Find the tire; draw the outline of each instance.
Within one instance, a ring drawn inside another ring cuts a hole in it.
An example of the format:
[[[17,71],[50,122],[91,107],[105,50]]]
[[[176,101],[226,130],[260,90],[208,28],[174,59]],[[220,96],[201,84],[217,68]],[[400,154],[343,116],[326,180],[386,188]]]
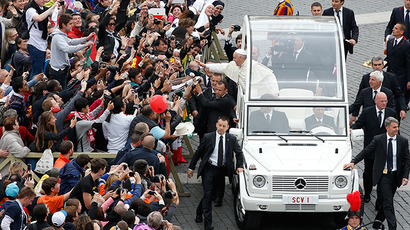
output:
[[[242,211],[242,206],[240,201],[241,197],[240,194],[239,189],[235,189],[234,194],[234,208],[235,218],[239,229],[246,230],[254,230],[259,229],[262,220],[261,213],[248,211],[247,212],[246,210],[244,215]]]

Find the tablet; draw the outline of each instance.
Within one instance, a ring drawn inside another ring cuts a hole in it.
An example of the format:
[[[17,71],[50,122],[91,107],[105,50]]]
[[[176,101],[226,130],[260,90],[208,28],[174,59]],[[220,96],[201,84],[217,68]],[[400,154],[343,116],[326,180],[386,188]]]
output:
[[[166,13],[165,14],[165,9],[163,8],[152,8],[150,9],[149,9],[148,13],[151,14],[153,14],[154,17],[159,19],[163,19],[162,18]]]
[[[185,0],[173,0],[172,3],[173,4],[185,4]]]

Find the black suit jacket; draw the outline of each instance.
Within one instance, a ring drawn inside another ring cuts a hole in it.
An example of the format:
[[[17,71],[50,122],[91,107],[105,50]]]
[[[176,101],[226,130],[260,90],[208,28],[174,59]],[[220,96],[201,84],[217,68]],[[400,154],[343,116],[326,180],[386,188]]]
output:
[[[387,71],[395,74],[397,81],[400,86],[406,86],[407,82],[410,82],[410,42],[403,38],[400,43],[393,47],[394,38],[387,42],[386,51],[387,57],[384,59],[388,62],[387,65],[388,66]]]
[[[370,144],[374,137],[375,136],[386,132],[384,121],[387,117],[395,117],[397,120],[397,113],[392,109],[388,107],[385,108],[385,112],[382,126],[380,127],[375,106],[370,106],[372,107],[365,108],[357,120],[351,127],[353,129],[359,129],[363,128],[364,130],[364,147],[365,147]],[[374,156],[370,158],[370,159],[374,159]]]
[[[350,113],[354,116],[358,116],[359,112],[361,106],[363,106],[363,109],[371,106],[374,106],[375,104],[373,97],[373,89],[369,87],[364,89],[363,89],[359,95],[356,99],[354,103],[349,106],[349,113]],[[393,109],[395,109],[395,104],[394,97],[392,91],[382,86],[380,91],[385,93],[387,96],[388,100],[387,107],[389,107]]]
[[[207,120],[207,132],[212,132],[216,130],[216,124],[219,116],[225,116],[229,118],[233,118],[234,117],[233,110],[234,104],[233,106],[233,101],[229,94],[225,94],[223,97],[219,98],[215,98],[214,100],[210,100],[206,99],[203,93],[197,97],[200,102],[204,108],[208,109]]]
[[[343,26],[342,27],[344,35],[344,39],[354,39],[357,44],[359,35],[359,29],[356,23],[355,18],[354,12],[350,9],[343,7],[342,9],[342,13],[343,13],[342,17],[343,23],[342,21]],[[329,8],[325,10],[324,10],[322,15],[325,16],[334,16],[334,12],[333,8]],[[344,46],[352,55],[353,51],[353,45],[347,42],[344,42]]]
[[[391,90],[393,94],[395,99],[396,109],[398,111],[402,110],[406,111],[406,106],[404,96],[402,90],[401,90],[399,85],[394,74],[383,71],[384,78],[382,83],[383,87],[387,88]],[[369,81],[370,77],[370,73],[363,75],[356,98],[359,97],[360,92],[365,88],[370,87]]]
[[[385,37],[386,37],[391,34],[392,34],[392,30],[395,25],[400,22],[404,23],[404,14],[406,10],[403,6],[401,7],[394,8],[391,14],[390,20],[385,30]],[[408,29],[404,35],[407,39],[409,39],[409,35],[410,33]]]
[[[250,122],[248,125],[249,129],[248,127],[249,132],[256,131],[274,131],[277,133],[288,133],[290,129],[288,120],[285,113],[280,111],[277,111],[273,110],[271,121],[269,124],[267,120],[266,119],[264,113],[259,110],[255,111],[250,114]]]
[[[196,117],[195,116],[194,121],[193,123],[195,127],[195,131],[197,134],[200,130],[204,130],[204,128],[207,124],[207,119],[208,109],[203,107],[201,103],[197,97],[192,97],[188,102],[189,107],[191,112],[196,110],[198,113]],[[204,96],[208,101],[214,100],[214,96],[212,96],[212,89],[213,88],[209,87],[204,91],[203,92]],[[205,131],[206,133],[206,128]]]
[[[231,182],[234,172],[238,168],[243,168],[243,154],[242,150],[237,141],[236,137],[226,132],[225,137],[225,158],[227,169],[227,174]],[[205,134],[189,165],[189,169],[195,170],[196,165],[199,159],[201,160],[198,170],[198,177],[202,175],[202,172],[205,165],[207,163],[215,148],[216,136],[216,132],[217,131]],[[236,168],[234,168],[233,157],[233,153],[235,153],[236,163]]]
[[[312,115],[306,118],[305,117],[305,121],[306,129],[309,130],[313,128],[318,125],[317,119],[316,119],[314,114],[312,114]],[[334,118],[330,116],[326,115],[323,116],[322,124],[327,125],[332,128],[333,128],[334,131],[337,132],[337,129],[335,125]]]
[[[377,184],[379,181],[383,172],[384,167],[386,163],[387,157],[387,133],[386,133],[375,136],[371,143],[354,158],[351,162],[356,164],[362,160],[368,155],[373,154],[374,151],[375,158],[373,166],[373,186]],[[404,178],[408,179],[410,162],[410,157],[409,153],[408,140],[398,134],[396,139],[397,145],[397,185],[399,188],[402,183],[402,179]]]

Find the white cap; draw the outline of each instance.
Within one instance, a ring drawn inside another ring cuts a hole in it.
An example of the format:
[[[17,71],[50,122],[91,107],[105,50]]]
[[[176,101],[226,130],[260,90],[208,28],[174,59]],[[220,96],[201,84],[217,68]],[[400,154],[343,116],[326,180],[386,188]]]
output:
[[[65,223],[66,215],[67,217],[67,212],[65,211],[61,211],[54,213],[52,217],[52,222],[55,227],[59,227],[63,225]]]
[[[235,52],[240,55],[242,56],[246,56],[247,54],[246,50],[242,49],[236,49]]]

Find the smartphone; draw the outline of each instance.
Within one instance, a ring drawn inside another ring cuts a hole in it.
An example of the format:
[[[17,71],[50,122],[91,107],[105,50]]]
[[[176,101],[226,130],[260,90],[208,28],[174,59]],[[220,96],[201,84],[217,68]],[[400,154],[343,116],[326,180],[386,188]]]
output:
[[[151,195],[155,195],[155,191],[149,191],[148,194]]]
[[[32,171],[32,165],[31,164],[27,164],[27,171]]]
[[[30,172],[28,175],[28,179],[32,180],[32,174]]]

